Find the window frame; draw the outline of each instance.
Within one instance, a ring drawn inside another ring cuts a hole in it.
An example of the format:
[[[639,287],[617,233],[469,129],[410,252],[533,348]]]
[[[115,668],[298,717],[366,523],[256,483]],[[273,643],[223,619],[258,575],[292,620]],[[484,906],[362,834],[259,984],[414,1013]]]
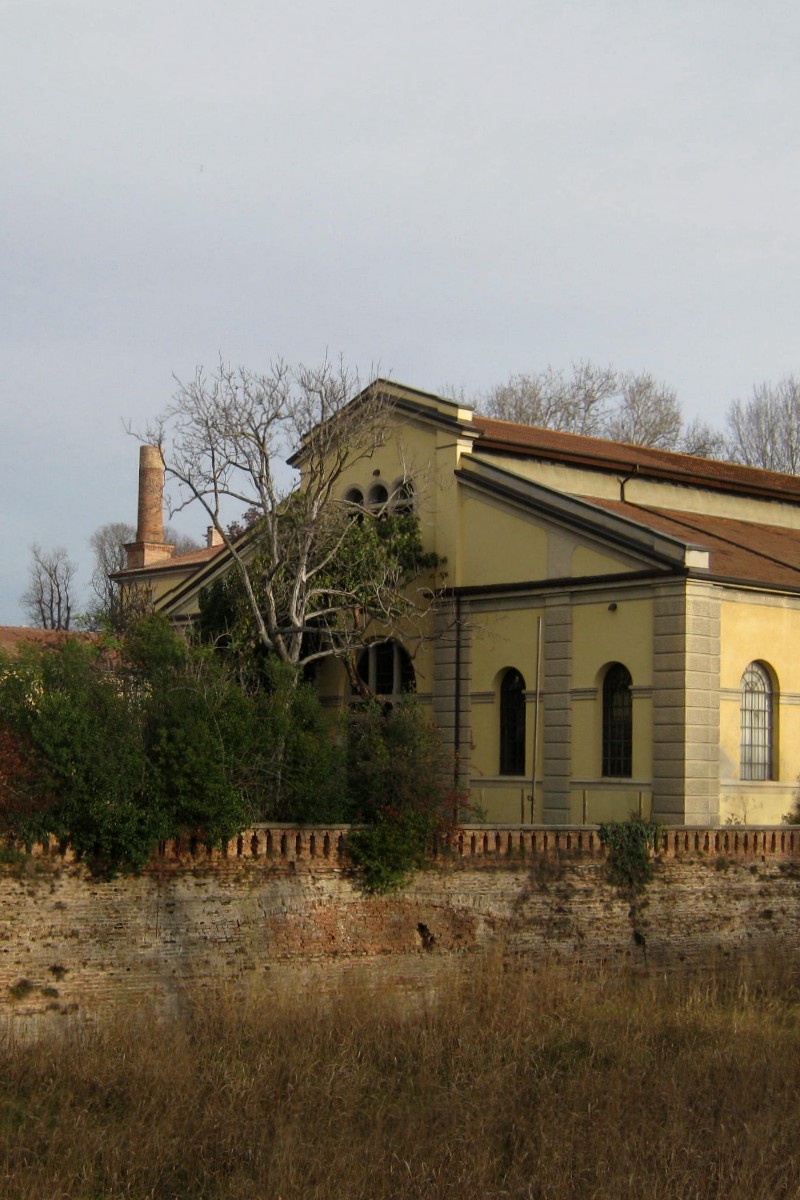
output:
[[[526,770],[527,746],[527,710],[526,683],[523,675],[517,668],[509,667],[504,671],[500,681],[499,696],[499,776],[524,778]]]
[[[739,771],[741,780],[747,782],[767,782],[774,779],[775,695],[773,680],[770,672],[763,662],[755,660],[749,663],[742,675],[740,683],[740,728]]]

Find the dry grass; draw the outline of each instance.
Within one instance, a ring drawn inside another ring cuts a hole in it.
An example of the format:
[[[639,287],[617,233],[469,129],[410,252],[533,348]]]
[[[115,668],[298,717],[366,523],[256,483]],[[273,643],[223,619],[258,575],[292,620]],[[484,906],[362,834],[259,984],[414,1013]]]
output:
[[[389,1197],[649,1200],[653,1198],[771,1200],[800,1196],[800,975],[788,965],[686,980],[533,971],[493,961],[452,980],[436,1000],[414,1006],[344,987],[333,999],[306,999],[292,1006],[218,999],[180,1019],[159,1022],[150,1015],[23,1046],[0,1042],[0,1195],[11,1198],[155,1197],[382,1200]]]

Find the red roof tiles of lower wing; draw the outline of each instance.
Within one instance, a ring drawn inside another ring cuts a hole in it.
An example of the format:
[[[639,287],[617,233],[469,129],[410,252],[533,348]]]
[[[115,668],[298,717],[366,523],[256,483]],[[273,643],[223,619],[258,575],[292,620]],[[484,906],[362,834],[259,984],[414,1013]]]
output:
[[[778,587],[800,587],[800,530],[796,530],[689,512],[680,512],[640,506],[632,503],[592,498],[584,498],[591,504],[662,533],[676,537],[688,544],[707,549],[710,553],[710,573],[717,576]]]

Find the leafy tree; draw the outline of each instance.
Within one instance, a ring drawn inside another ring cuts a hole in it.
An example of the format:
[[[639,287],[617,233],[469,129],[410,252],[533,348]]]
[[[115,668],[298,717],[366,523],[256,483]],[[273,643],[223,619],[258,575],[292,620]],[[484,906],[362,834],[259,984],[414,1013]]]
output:
[[[18,657],[0,662],[0,727],[13,741],[25,764],[27,794],[36,788],[47,804],[37,809],[25,805],[19,787],[15,806],[5,809],[6,826],[15,834],[29,840],[52,834],[69,840],[78,853],[106,868],[143,865],[157,841],[189,832],[211,843],[225,841],[250,821],[255,798],[247,788],[251,757],[258,738],[258,712],[213,656],[195,653],[159,618],[150,618],[132,633],[126,656],[111,655],[94,643],[70,639],[57,649],[24,646]]]
[[[4,662],[0,682],[0,703],[4,726],[19,739],[29,768],[48,803],[39,813],[27,813],[10,831],[29,840],[51,834],[71,840],[77,852],[112,864],[125,861],[140,864],[158,839],[167,835],[168,826],[163,813],[146,791],[146,762],[134,710],[112,673],[97,670],[97,648],[72,638],[56,651],[24,646],[16,659]]]

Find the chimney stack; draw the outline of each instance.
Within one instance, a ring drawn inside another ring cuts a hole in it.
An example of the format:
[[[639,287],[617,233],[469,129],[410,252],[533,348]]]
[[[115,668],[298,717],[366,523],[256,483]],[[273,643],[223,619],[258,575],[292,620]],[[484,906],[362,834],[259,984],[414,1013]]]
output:
[[[163,460],[159,448],[151,445],[142,445],[140,449],[139,462],[139,478],[137,542],[164,543],[163,501],[164,471]]]
[[[160,449],[156,446],[142,445],[140,449],[139,466],[138,522],[135,542],[126,545],[128,569],[145,567],[172,557],[175,547],[164,542],[163,512],[164,464]]]

